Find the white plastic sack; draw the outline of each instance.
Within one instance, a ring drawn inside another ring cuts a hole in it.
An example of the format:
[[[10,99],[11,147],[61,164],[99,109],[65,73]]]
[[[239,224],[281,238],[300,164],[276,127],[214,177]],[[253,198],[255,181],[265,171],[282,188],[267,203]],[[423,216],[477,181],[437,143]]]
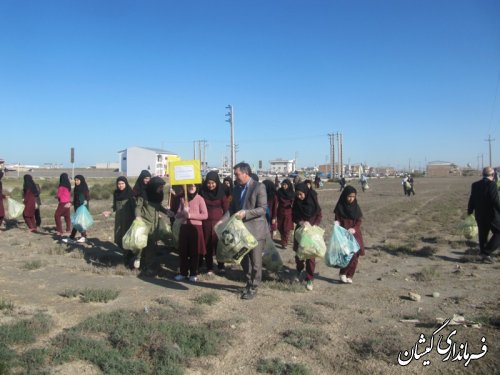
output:
[[[300,259],[304,260],[318,257],[323,258],[326,252],[326,245],[323,237],[324,233],[324,229],[318,226],[312,226],[306,221],[303,226],[295,230],[295,238],[298,243],[298,248],[297,255]]]
[[[217,248],[217,262],[234,263],[239,264],[244,256],[258,245],[258,242],[245,226],[242,220],[233,215],[229,219],[222,222],[214,228],[219,240]]]
[[[149,229],[148,225],[142,220],[135,219],[130,227],[124,236],[122,240],[122,245],[125,250],[132,250],[135,254],[139,252],[147,246],[148,239]]]
[[[21,216],[23,213],[25,206],[21,203],[9,197],[6,198],[7,204],[7,208],[6,215],[8,219],[15,219]]]

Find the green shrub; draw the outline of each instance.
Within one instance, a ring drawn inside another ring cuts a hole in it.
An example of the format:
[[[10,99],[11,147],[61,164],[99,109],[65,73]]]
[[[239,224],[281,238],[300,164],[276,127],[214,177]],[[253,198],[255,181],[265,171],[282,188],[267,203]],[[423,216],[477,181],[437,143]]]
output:
[[[116,290],[108,289],[90,289],[88,288],[80,292],[81,296],[80,297],[82,301],[86,303],[91,302],[102,302],[106,303],[117,298],[120,292]]]
[[[47,333],[52,325],[52,319],[46,314],[39,313],[30,319],[20,321],[16,323],[7,325],[0,326],[0,342],[8,345],[15,344],[23,344],[35,342],[37,336],[43,334]]]
[[[11,311],[14,309],[14,305],[11,301],[3,300],[5,299],[0,299],[0,311]]]
[[[213,292],[209,292],[195,297],[193,301],[199,304],[204,304],[213,305],[219,301],[220,301],[220,296],[217,294]]]
[[[271,358],[267,359],[260,359],[257,365],[257,372],[262,373],[277,375],[308,375],[308,370],[304,365],[300,364],[287,363],[277,358]]]
[[[42,262],[39,260],[35,260],[31,261],[25,262],[22,268],[26,270],[33,270],[38,269],[42,267]]]
[[[284,341],[289,344],[294,346],[300,349],[315,349],[319,345],[326,342],[323,332],[317,329],[300,329],[296,330],[290,330],[283,332]]]

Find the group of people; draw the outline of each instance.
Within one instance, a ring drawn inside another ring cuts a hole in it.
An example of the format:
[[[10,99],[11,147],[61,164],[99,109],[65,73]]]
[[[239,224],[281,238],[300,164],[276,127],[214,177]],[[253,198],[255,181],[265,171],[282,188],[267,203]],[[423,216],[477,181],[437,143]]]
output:
[[[286,178],[278,186],[267,179],[261,183],[248,164],[239,162],[234,168],[235,181],[228,177],[221,181],[217,172],[208,172],[201,185],[186,185],[187,191],[181,186],[173,186],[167,198],[167,205],[163,206],[165,180],[159,177],[153,177],[147,169],[142,171],[133,188],[129,184],[127,178],[122,176],[117,178],[113,198],[112,208],[115,213],[114,241],[123,251],[126,265],[132,268],[140,268],[146,271],[155,269],[154,250],[165,226],[180,225],[177,245],[179,253],[179,272],[173,279],[180,281],[198,282],[201,267],[205,266],[208,276],[215,272],[214,255],[216,255],[218,239],[215,230],[217,224],[233,215],[237,215],[259,244],[243,258],[241,265],[246,277],[246,285],[241,295],[242,299],[251,299],[255,296],[262,277],[262,252],[267,241],[273,241],[273,233],[277,230],[280,235],[279,243],[284,250],[288,247],[290,234],[305,224],[319,225],[323,217],[317,194],[313,187],[314,182],[309,180],[292,182]],[[68,175],[64,172],[60,177],[57,193],[58,204],[54,216],[57,234],[64,243],[84,243],[87,239],[87,232],[83,230],[77,240],[77,230],[71,227],[70,214],[71,206],[76,210],[83,205],[89,210],[90,191],[83,175],[76,175],[72,186]],[[335,224],[345,228],[354,235],[361,248],[346,268],[340,269],[340,282],[352,283],[359,256],[364,254],[364,250],[361,229],[362,214],[356,199],[356,189],[351,186],[345,186],[335,208]],[[23,187],[24,209],[23,216],[30,231],[37,231],[35,212],[40,192],[31,175],[25,175]],[[148,228],[148,244],[142,251],[136,252],[123,249],[123,238],[135,220],[145,222]],[[315,258],[304,260],[295,255],[296,279],[305,282],[307,290],[313,290]],[[217,262],[217,273],[225,273],[225,263]],[[0,224],[4,216],[3,203],[0,199]],[[293,235],[293,251],[297,253],[299,245]],[[0,174],[0,195],[2,191]],[[62,218],[66,222],[63,228]]]

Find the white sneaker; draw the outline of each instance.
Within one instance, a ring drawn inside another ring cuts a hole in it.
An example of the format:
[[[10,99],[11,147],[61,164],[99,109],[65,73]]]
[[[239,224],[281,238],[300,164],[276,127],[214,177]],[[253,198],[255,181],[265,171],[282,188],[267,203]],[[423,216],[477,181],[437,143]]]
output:
[[[343,283],[348,283],[346,275],[340,275],[340,281]]]
[[[186,279],[186,276],[184,276],[180,274],[179,274],[175,276],[174,279],[176,281],[182,281]]]
[[[206,275],[211,277],[212,276],[214,275],[214,272],[212,271],[208,271]]]
[[[194,283],[197,282],[199,281],[197,280],[199,280],[197,276],[190,276],[189,279],[189,281]]]
[[[67,238],[63,238],[62,241],[64,243],[73,243],[76,241],[73,238],[69,237]]]
[[[75,242],[80,243],[85,243],[86,241],[86,237],[81,237]]]
[[[306,288],[308,291],[312,291],[313,289],[313,282],[312,280],[308,280],[306,284]]]
[[[352,284],[353,282],[352,278],[347,278],[346,281],[347,283]]]
[[[133,263],[133,267],[136,269],[139,269],[140,267],[140,258],[136,258]]]

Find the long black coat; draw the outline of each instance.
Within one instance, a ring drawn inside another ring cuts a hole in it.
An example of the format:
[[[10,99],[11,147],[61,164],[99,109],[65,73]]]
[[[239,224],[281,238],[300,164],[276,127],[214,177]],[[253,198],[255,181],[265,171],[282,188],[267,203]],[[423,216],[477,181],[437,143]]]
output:
[[[500,204],[497,186],[495,182],[485,178],[481,180],[473,183],[471,188],[471,192],[468,205],[468,215],[474,213],[478,225],[485,226],[490,226],[500,231]]]

